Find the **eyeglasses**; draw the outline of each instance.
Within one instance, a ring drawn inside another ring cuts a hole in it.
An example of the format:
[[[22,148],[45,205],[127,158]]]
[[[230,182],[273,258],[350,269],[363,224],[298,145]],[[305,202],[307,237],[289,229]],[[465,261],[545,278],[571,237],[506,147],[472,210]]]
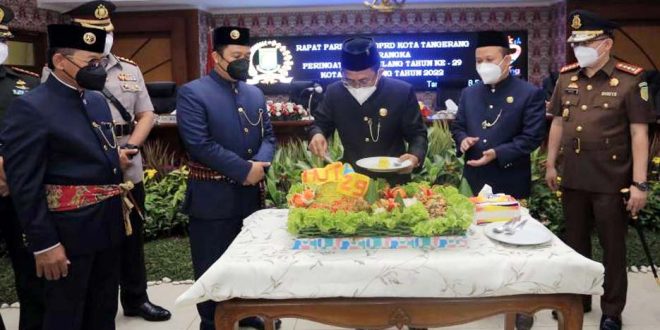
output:
[[[84,66],[96,67],[103,66],[104,66],[104,60],[95,58],[91,59],[88,61],[84,61],[77,58],[71,55],[67,55],[65,56],[71,60],[77,60],[85,64]],[[76,63],[72,61],[75,65]]]
[[[346,87],[360,88],[365,87],[370,87],[374,85],[374,81],[378,79],[378,74],[376,74],[375,77],[371,78],[365,78],[357,80],[355,80],[347,78],[342,78],[341,80],[342,84]]]

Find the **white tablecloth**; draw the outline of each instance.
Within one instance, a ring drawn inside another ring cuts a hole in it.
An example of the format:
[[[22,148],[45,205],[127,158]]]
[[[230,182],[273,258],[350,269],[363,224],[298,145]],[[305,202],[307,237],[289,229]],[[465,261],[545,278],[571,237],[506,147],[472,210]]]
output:
[[[604,270],[603,266],[578,254],[554,236],[551,243],[537,247],[520,247],[506,246],[490,240],[483,233],[483,227],[472,226],[468,239],[468,248],[428,250],[415,249],[395,250],[362,250],[326,251],[292,250],[293,237],[286,231],[287,210],[271,210],[260,211],[245,219],[244,228],[223,256],[190,288],[177,299],[177,304],[184,305],[210,300],[221,301],[234,298],[271,299],[350,297],[427,297],[442,298],[502,296],[507,295],[568,293],[601,295]]]

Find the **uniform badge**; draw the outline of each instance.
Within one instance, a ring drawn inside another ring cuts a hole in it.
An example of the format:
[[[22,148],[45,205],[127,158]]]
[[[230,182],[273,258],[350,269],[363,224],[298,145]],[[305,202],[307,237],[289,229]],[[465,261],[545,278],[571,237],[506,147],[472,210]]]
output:
[[[609,82],[609,84],[611,87],[615,87],[619,85],[619,80],[616,78],[611,78]]]
[[[26,82],[22,80],[19,79],[16,83],[15,88],[21,89],[23,90],[27,90],[30,88],[26,86]]]
[[[571,27],[575,30],[577,30],[581,28],[582,27],[582,23],[581,20],[580,15],[574,15],[572,20]]]
[[[104,19],[108,18],[109,14],[109,13],[106,7],[102,4],[100,4],[96,9],[94,13],[96,18],[99,19]]]
[[[573,76],[569,79],[573,82],[579,81],[578,80],[578,76]]]
[[[118,79],[121,81],[137,81],[136,77],[129,73],[122,72],[118,74]]]
[[[88,32],[83,35],[83,40],[86,44],[91,45],[93,45],[96,41],[96,37],[93,33],[89,32]]]
[[[567,108],[565,108],[562,113],[562,117],[566,119],[568,119],[570,114],[570,110]]]
[[[380,108],[379,113],[380,116],[382,117],[386,117],[388,113],[388,110],[385,108]]]
[[[4,18],[5,14],[4,9],[3,11],[0,7],[0,20],[1,22]]]
[[[640,94],[641,98],[645,101],[648,101],[649,97],[648,88],[648,83],[646,82],[642,82],[638,85],[640,88]]]
[[[12,94],[16,96],[21,96],[28,92],[29,91],[29,87],[27,86],[25,81],[18,79],[20,80],[17,80],[15,85],[13,89],[12,90]]]
[[[234,40],[236,40],[240,38],[240,32],[237,30],[232,30],[230,33],[230,38]]]
[[[578,89],[579,87],[577,83],[572,83],[568,85],[567,88],[574,89]]]
[[[514,98],[513,96],[509,96],[506,98],[506,102],[510,104],[512,104],[514,102]]]

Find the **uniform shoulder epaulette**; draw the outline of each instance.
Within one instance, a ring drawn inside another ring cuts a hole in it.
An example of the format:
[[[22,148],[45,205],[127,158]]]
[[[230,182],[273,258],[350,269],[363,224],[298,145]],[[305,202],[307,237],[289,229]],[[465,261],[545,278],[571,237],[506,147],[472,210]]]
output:
[[[10,68],[15,71],[20,73],[35,77],[36,78],[40,78],[40,75],[36,73],[26,70],[16,67],[11,66]]]
[[[577,63],[570,64],[565,66],[561,68],[560,73],[563,73],[575,70],[575,69],[579,68],[579,64],[576,62]]]
[[[643,72],[643,68],[640,67],[635,65],[629,64],[624,62],[620,62],[616,64],[616,68],[622,71],[632,75],[638,75]]]
[[[117,56],[116,56],[120,61],[128,63],[133,65],[138,66],[135,62],[129,59],[123,57]]]

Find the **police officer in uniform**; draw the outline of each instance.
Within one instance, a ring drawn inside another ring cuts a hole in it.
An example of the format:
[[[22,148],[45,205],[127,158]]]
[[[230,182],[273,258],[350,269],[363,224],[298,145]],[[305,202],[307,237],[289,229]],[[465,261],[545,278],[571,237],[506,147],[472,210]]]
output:
[[[478,73],[482,82],[463,89],[456,119],[452,124],[451,129],[454,140],[458,148],[458,155],[465,155],[464,175],[471,187],[472,191],[476,193],[486,184],[492,186],[494,192],[508,194],[520,199],[529,197],[531,188],[531,166],[530,155],[541,143],[545,135],[545,100],[543,91],[525,81],[510,75],[511,52],[508,38],[504,33],[495,31],[485,31],[478,34],[477,47],[475,53]]]
[[[567,244],[586,257],[591,257],[591,233],[594,226],[604,253],[603,261],[605,268],[604,294],[601,298],[602,317],[599,328],[609,330],[622,328],[621,315],[625,305],[627,288],[626,259],[626,237],[629,214],[635,215],[644,207],[647,196],[647,167],[649,143],[648,134],[648,123],[655,119],[650,106],[647,83],[642,80],[643,69],[637,66],[621,62],[611,57],[611,50],[613,46],[613,30],[618,26],[590,12],[579,10],[571,13],[568,18],[572,32],[568,40],[579,62],[563,67],[549,106],[554,116],[549,139],[546,180],[551,189],[561,188],[564,217],[566,222],[565,240]],[[626,205],[622,201],[621,188],[630,188],[630,197]],[[584,297],[585,313],[591,309],[591,297]],[[564,157],[559,169],[555,168],[559,152]],[[558,171],[563,179],[558,183]]]
[[[0,144],[0,234],[6,244],[14,273],[17,292],[20,304],[20,312],[19,329],[41,329],[42,325],[43,304],[42,299],[42,281],[36,277],[36,271],[34,265],[34,258],[24,245],[21,228],[10,198],[3,167],[2,147]],[[7,25],[14,17],[13,11],[8,7],[0,5],[0,121],[9,105],[13,100],[25,94],[33,88],[37,86],[39,82],[37,74],[17,68],[3,65],[8,58],[8,47],[6,40],[13,36]],[[0,132],[3,126],[0,122]]]
[[[122,246],[121,256],[120,299],[125,316],[138,316],[148,321],[164,321],[170,319],[171,315],[169,311],[150,302],[147,293],[147,283],[144,255],[143,223],[142,212],[145,208],[145,193],[143,181],[143,165],[139,147],[143,144],[154,124],[156,116],[153,112],[153,107],[145,85],[144,79],[139,67],[133,61],[111,54],[114,27],[111,19],[116,7],[111,1],[90,1],[79,6],[66,13],[71,17],[72,23],[86,27],[104,29],[107,33],[104,54],[104,66],[108,76],[103,93],[110,107],[115,125],[115,133],[120,145],[120,160],[126,168],[123,179],[134,183],[132,195],[137,203],[131,214],[131,223],[133,230],[133,235],[127,237]]]
[[[265,173],[275,153],[275,139],[267,111],[265,97],[259,89],[245,83],[248,73],[250,53],[248,29],[237,27],[219,27],[214,30],[213,37],[215,68],[210,74],[185,85],[179,90],[177,101],[177,119],[179,132],[191,160],[187,194],[183,208],[190,218],[189,230],[192,256],[195,278],[199,278],[224,252],[242,228],[243,219],[263,207]],[[201,320],[200,329],[214,329],[215,301],[197,304]],[[263,329],[263,324],[259,318],[241,320],[240,325]]]
[[[3,129],[0,135],[5,168],[13,203],[25,234],[28,248],[34,255],[37,276],[45,278],[44,295],[45,310],[43,330],[115,329],[114,320],[116,314],[119,273],[119,247],[125,235],[131,233],[130,222],[124,216],[122,202],[131,186],[121,184],[123,175],[120,166],[118,146],[112,130],[112,116],[104,98],[98,91],[105,85],[106,73],[100,64],[106,36],[103,30],[70,25],[49,25],[48,30],[48,61],[53,73],[45,83],[13,101],[5,115]]]
[[[327,138],[333,136],[335,129],[339,133],[344,149],[343,161],[352,164],[356,171],[374,178],[384,178],[391,184],[401,184],[410,180],[410,173],[424,161],[428,146],[427,129],[421,117],[415,92],[411,85],[399,80],[383,76],[378,50],[373,39],[365,37],[353,37],[343,43],[341,59],[342,67],[342,80],[329,85],[324,99],[315,112],[315,121],[309,132],[310,139],[309,148],[315,155],[322,157],[327,156]],[[402,161],[409,160],[412,165],[399,173],[377,174],[356,166],[356,162],[363,157],[385,156],[398,157]]]

